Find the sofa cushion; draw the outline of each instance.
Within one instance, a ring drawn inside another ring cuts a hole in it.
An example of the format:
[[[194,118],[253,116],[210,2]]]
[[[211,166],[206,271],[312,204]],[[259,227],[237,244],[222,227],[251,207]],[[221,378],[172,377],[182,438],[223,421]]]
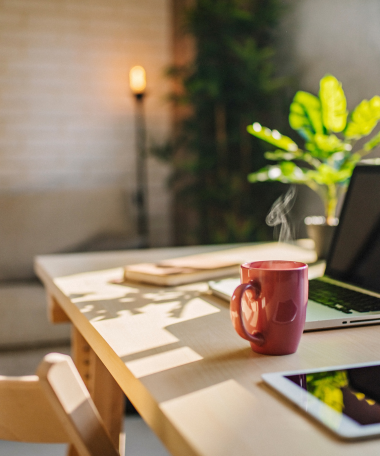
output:
[[[12,348],[55,344],[64,343],[68,344],[70,340],[70,324],[66,323],[55,325],[49,323],[46,300],[46,291],[42,285],[37,282],[21,282],[19,283],[0,283],[0,350],[4,350]]]
[[[133,236],[133,224],[130,220],[128,200],[124,191],[119,188],[108,188],[54,190],[34,192],[0,193],[0,280],[12,280],[29,279],[34,277],[33,266],[33,259],[35,255],[66,252],[80,251],[83,244],[88,251],[88,246],[93,240],[102,239],[113,236],[125,239]]]

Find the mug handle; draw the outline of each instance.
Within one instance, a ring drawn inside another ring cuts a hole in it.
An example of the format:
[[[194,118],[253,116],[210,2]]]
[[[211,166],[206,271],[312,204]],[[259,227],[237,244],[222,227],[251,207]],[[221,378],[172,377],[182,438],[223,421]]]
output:
[[[264,336],[258,332],[254,334],[250,334],[246,329],[243,322],[242,311],[242,299],[245,292],[250,289],[258,296],[260,293],[260,288],[251,283],[243,283],[238,286],[233,293],[230,303],[230,313],[232,322],[235,329],[239,336],[259,346],[263,345],[265,341]]]

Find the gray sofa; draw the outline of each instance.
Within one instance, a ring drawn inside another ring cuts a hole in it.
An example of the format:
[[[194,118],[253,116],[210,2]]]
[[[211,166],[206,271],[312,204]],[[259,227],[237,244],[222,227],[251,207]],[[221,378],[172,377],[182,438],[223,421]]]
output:
[[[45,291],[33,272],[33,260],[36,255],[69,252],[108,250],[134,247],[134,224],[131,220],[130,207],[126,193],[120,188],[107,187],[91,189],[72,189],[26,192],[0,193],[0,349],[54,344],[68,342],[70,333],[69,325],[51,325],[47,317]]]

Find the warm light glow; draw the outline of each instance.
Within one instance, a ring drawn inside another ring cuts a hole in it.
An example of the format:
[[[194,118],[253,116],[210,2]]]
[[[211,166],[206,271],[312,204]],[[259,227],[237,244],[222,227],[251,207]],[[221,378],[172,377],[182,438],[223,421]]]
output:
[[[141,66],[135,66],[130,70],[129,75],[130,87],[133,93],[137,95],[138,94],[143,94],[145,90],[146,86],[146,74],[145,69]]]

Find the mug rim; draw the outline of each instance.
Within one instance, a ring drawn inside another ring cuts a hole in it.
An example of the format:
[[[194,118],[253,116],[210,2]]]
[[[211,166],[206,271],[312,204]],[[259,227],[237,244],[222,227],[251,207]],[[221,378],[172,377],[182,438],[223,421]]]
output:
[[[260,260],[249,262],[242,263],[240,267],[247,269],[247,270],[252,269],[266,271],[271,271],[276,272],[283,271],[287,271],[302,270],[307,268],[308,266],[307,264],[302,262],[290,260],[279,260],[273,259],[275,260]],[[291,263],[296,267],[280,268],[273,267],[267,268],[263,268],[262,265],[264,263]],[[253,266],[256,264],[258,266]]]

